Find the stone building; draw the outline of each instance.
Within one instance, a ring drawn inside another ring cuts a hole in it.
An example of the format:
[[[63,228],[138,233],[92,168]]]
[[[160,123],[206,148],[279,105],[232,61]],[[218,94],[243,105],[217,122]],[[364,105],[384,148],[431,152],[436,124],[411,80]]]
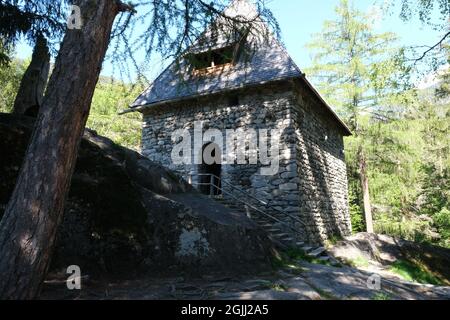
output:
[[[269,34],[262,39],[259,35],[250,35],[234,37],[215,35],[213,46],[209,41],[213,32],[209,29],[197,44],[164,71],[132,104],[129,111],[143,112],[142,153],[149,158],[179,173],[205,193],[210,193],[241,209],[247,206],[248,214],[266,226],[271,224],[289,235],[289,240],[319,243],[332,236],[349,234],[351,227],[349,214],[346,170],[343,137],[351,134],[349,130],[311,85],[280,43]],[[237,0],[226,11],[226,15],[254,15],[255,9],[247,1]],[[249,143],[256,133],[258,140],[267,134],[269,144],[262,150],[262,144]],[[207,164],[203,160],[205,148],[217,161]],[[276,170],[267,170],[271,163],[261,160],[264,154],[272,156],[272,166]],[[190,150],[178,152],[177,146],[182,140]],[[235,161],[237,150],[245,150],[245,158]],[[176,155],[182,156],[183,161],[174,161],[174,149]],[[235,135],[229,135],[230,130],[235,130]]]

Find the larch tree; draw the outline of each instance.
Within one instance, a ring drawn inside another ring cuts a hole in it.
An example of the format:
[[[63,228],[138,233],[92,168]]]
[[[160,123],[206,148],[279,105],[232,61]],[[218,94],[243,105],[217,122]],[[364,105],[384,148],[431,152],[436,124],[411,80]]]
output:
[[[112,41],[112,59],[118,64],[120,72],[129,72],[124,61],[130,61],[138,69],[134,54],[144,47],[148,58],[155,50],[165,55],[182,53],[200,35],[205,26],[220,18],[229,23],[232,27],[229,31],[231,37],[237,29],[261,34],[259,22],[263,19],[273,27],[275,34],[279,32],[276,22],[262,0],[256,1],[258,16],[249,19],[244,16],[227,16],[222,12],[229,2],[216,1],[211,3],[195,0],[174,1],[170,0],[152,1],[136,1],[135,5],[125,4],[118,0],[77,0],[71,3],[79,8],[79,28],[67,29],[60,47],[44,98],[35,125],[34,131],[14,190],[0,224],[0,249],[2,256],[0,263],[0,299],[31,299],[37,296],[48,269],[55,242],[56,233],[62,220],[65,198],[69,188],[79,146],[89,112],[94,91],[108,47]],[[137,24],[147,25],[143,34],[133,37],[130,33],[134,31]],[[40,1],[30,1],[38,5]]]
[[[422,131],[423,138],[426,143],[421,166],[421,171],[425,174],[422,181],[421,194],[424,200],[422,204],[422,212],[431,217],[440,235],[440,245],[450,248],[450,139],[449,135],[450,129],[450,67],[446,67],[437,77],[438,85],[434,93],[434,97],[425,102],[421,106],[422,109],[420,115],[424,124]],[[449,66],[450,66],[450,46],[446,47]]]
[[[403,85],[409,81],[403,77],[408,73],[403,64],[402,51],[395,47],[396,35],[391,33],[375,33],[373,29],[373,18],[369,15],[355,9],[348,0],[342,0],[336,8],[337,20],[324,22],[322,33],[313,35],[313,39],[307,46],[313,53],[312,67],[305,70],[308,75],[327,99],[347,121],[354,135],[347,147],[347,161],[349,165],[349,174],[354,176],[359,182],[359,199],[362,203],[364,211],[367,232],[373,232],[372,215],[372,208],[370,200],[368,170],[369,161],[365,147],[364,139],[365,129],[365,119],[370,118],[385,121],[398,112],[392,105],[397,93],[402,91]]]

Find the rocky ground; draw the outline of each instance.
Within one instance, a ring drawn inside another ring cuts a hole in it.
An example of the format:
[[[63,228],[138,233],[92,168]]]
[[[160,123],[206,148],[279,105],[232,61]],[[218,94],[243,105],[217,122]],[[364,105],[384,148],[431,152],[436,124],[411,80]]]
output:
[[[52,274],[46,283],[41,299],[123,299],[156,300],[160,299],[171,300],[200,300],[213,299],[218,300],[329,300],[450,300],[450,286],[442,286],[419,283],[414,281],[406,281],[398,274],[390,270],[393,263],[400,261],[408,261],[416,264],[443,284],[449,283],[450,250],[411,242],[382,235],[361,233],[342,240],[327,247],[327,253],[332,260],[326,260],[325,265],[319,259],[309,259],[305,254],[284,256],[276,271],[261,273],[256,276],[227,277],[210,275],[195,279],[182,277],[170,278],[142,278],[126,281],[93,280],[88,277],[83,278],[82,291],[67,291],[65,280],[67,276],[64,272],[60,274]]]
[[[188,280],[181,277],[158,279],[146,278],[127,281],[94,281],[87,279],[82,283],[82,291],[68,291],[63,280],[48,279],[40,299],[88,299],[111,300],[122,299],[145,300],[256,300],[326,300],[330,299],[347,300],[398,300],[450,299],[450,287],[443,287],[419,284],[404,281],[385,275],[381,276],[380,287],[374,286],[371,280],[375,274],[348,266],[336,267],[308,263],[303,261],[298,261],[289,266],[274,272],[260,274],[254,277],[233,277],[207,276],[194,280]]]
[[[450,284],[450,250],[396,240],[388,237],[362,234],[341,241],[327,249],[331,256],[348,264],[339,266],[315,264],[301,256],[280,254],[265,232],[243,214],[234,211],[198,193],[172,173],[134,152],[116,145],[107,139],[87,129],[82,140],[76,168],[65,207],[65,217],[59,232],[51,272],[44,286],[41,299],[277,299],[313,299],[450,299],[450,288],[406,282],[390,271],[390,265],[396,261],[404,260],[418,263],[446,284]],[[0,218],[4,210],[14,186],[33,126],[32,119],[0,113]],[[67,290],[65,268],[70,265],[80,265],[82,273],[82,291]]]
[[[328,253],[335,258],[345,263],[367,272],[379,274],[386,277],[396,279],[402,279],[398,272],[396,273],[392,271],[393,266],[399,266],[402,272],[423,283],[429,281],[446,285],[450,285],[450,250],[445,248],[426,244],[413,242],[382,235],[364,233],[360,233],[341,240],[334,245],[328,247]]]

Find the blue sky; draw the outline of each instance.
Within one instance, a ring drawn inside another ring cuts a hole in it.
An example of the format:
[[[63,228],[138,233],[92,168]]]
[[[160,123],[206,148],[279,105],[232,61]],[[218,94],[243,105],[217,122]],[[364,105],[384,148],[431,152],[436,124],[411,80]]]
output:
[[[282,33],[282,40],[286,46],[288,51],[294,60],[301,69],[310,66],[311,62],[310,52],[304,47],[311,39],[311,34],[321,32],[324,20],[333,20],[336,16],[334,9],[340,0],[270,0],[267,4],[274,14],[280,25]],[[433,31],[429,26],[423,26],[420,22],[415,19],[408,22],[403,22],[399,17],[399,7],[393,9],[392,14],[382,16],[376,27],[376,32],[395,32],[400,38],[399,45],[405,45],[407,46],[433,44],[439,40],[440,33]],[[154,57],[153,61],[148,62],[151,71],[146,74],[150,80],[158,75],[169,61],[161,61],[161,57]],[[354,0],[355,5],[358,9],[366,12],[372,9],[375,0]],[[17,47],[17,56],[20,58],[28,58],[31,54],[31,49],[26,45],[22,43]],[[112,64],[105,60],[102,72],[103,75],[111,76],[112,70]]]
[[[271,0],[269,6],[280,24],[282,32],[282,38],[291,56],[300,68],[309,67],[311,62],[310,55],[304,45],[309,42],[313,33],[320,33],[324,20],[332,20],[336,18],[335,8],[338,4],[340,0]],[[418,21],[413,19],[411,22],[403,22],[399,17],[400,8],[393,8],[393,14],[382,16],[380,21],[376,25],[375,32],[395,32],[400,38],[399,45],[423,45],[436,43],[439,39],[440,34],[434,31],[432,31],[430,27],[424,26]],[[368,12],[373,8],[374,0],[354,0],[355,7],[361,11]]]

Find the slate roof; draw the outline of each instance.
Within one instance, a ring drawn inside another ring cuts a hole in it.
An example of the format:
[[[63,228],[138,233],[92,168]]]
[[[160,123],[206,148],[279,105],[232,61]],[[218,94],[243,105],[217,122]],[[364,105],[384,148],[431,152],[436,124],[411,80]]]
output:
[[[153,82],[147,90],[138,97],[131,107],[135,107],[154,104],[159,102],[175,100],[190,97],[230,90],[250,85],[290,78],[301,77],[301,72],[279,43],[273,42],[270,47],[260,49],[251,57],[250,61],[239,61],[230,68],[210,75],[194,76],[184,79],[180,75],[181,66],[177,66],[175,63],[170,66]]]
[[[130,107],[134,108],[144,106],[149,106],[156,103],[167,102],[180,99],[231,90],[251,85],[289,78],[301,77],[302,73],[279,42],[269,34],[268,39],[255,47],[256,49],[251,51],[250,57],[242,58],[233,64],[231,68],[205,75],[192,76],[192,72],[187,72],[188,68],[186,59],[175,61],[164,71],[155,80],[134,102]],[[246,0],[235,0],[225,12],[229,16],[244,15],[250,19],[258,14],[256,8]],[[196,43],[191,50],[196,50]]]
[[[193,75],[188,66],[188,61],[184,59],[176,60],[160,74],[150,86],[130,105],[130,109],[124,112],[140,111],[144,108],[159,104],[168,103],[200,96],[233,90],[248,86],[295,78],[303,79],[324,104],[327,109],[331,111],[332,115],[344,128],[347,133],[351,134],[349,130],[306,79],[304,75],[291,58],[284,47],[270,34],[266,35],[266,40],[258,44],[250,56],[239,60],[230,67],[219,72],[215,72],[202,75]],[[245,12],[245,16],[257,14],[256,8],[246,0],[235,0],[225,13],[229,16]],[[186,51],[198,52],[198,44]]]

